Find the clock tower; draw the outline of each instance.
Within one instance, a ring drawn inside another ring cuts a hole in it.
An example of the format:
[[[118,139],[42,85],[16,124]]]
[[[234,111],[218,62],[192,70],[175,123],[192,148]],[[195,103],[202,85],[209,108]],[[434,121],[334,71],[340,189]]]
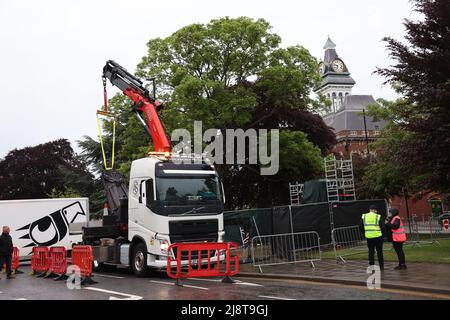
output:
[[[341,109],[343,105],[345,97],[351,94],[351,91],[355,83],[354,79],[350,75],[349,71],[343,60],[338,55],[336,51],[336,46],[330,38],[329,36],[324,47],[325,52],[323,61],[320,62],[319,68],[322,78],[322,84],[316,89],[316,93],[324,95],[332,102],[331,108],[331,112],[334,113]]]

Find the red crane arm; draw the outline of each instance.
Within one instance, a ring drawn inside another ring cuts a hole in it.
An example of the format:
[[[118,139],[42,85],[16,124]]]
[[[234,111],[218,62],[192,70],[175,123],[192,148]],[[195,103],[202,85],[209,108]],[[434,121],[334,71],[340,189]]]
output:
[[[160,152],[164,153],[172,151],[172,147],[165,133],[164,129],[156,111],[156,108],[159,104],[155,99],[153,104],[138,93],[136,93],[133,89],[129,88],[122,92],[131,99],[135,104],[135,110],[143,112],[145,116],[147,122],[146,127],[148,128],[154,144],[155,152]]]
[[[166,135],[163,127],[156,111],[162,108],[158,101],[151,97],[148,91],[140,80],[114,61],[108,60],[103,70],[103,79],[108,78],[112,84],[116,86],[127,96],[134,102],[132,109],[152,139],[155,147],[155,152],[160,153],[169,153],[172,151],[172,147]],[[146,121],[141,117],[140,113],[144,113]]]

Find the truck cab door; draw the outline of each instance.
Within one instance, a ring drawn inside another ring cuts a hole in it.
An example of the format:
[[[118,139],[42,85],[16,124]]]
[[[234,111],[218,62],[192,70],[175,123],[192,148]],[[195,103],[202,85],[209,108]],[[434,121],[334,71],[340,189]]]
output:
[[[140,180],[139,185],[138,209],[133,222],[134,222],[148,229],[150,227],[146,225],[151,222],[147,221],[150,217],[148,210],[150,210],[151,205],[154,200],[154,196],[153,179],[149,178],[144,179]]]

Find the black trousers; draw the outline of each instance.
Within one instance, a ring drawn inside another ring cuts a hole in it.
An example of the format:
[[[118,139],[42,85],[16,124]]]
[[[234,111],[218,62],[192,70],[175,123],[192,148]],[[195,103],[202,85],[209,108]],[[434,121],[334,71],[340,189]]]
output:
[[[399,265],[404,265],[406,264],[404,251],[403,250],[403,242],[392,242],[393,244],[393,246],[398,257],[399,263]]]
[[[6,263],[6,271],[8,276],[11,275],[11,270],[12,256],[10,255],[1,255],[0,258],[0,269],[4,269],[3,268],[4,263]]]
[[[377,238],[367,239],[367,243],[369,254],[368,253],[369,259],[369,265],[375,265],[375,257],[374,259],[375,253],[375,248],[377,252],[378,261],[380,266],[384,266],[383,247],[383,237],[379,237]]]

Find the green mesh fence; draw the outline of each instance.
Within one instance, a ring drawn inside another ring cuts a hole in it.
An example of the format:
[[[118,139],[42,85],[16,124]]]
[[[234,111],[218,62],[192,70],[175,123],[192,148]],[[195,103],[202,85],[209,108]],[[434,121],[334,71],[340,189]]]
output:
[[[272,208],[259,208],[257,209],[250,209],[224,212],[225,241],[230,241],[235,242],[241,246],[243,245],[239,227],[243,228],[247,225],[250,230],[250,239],[258,235],[268,235],[273,234],[272,217]]]

